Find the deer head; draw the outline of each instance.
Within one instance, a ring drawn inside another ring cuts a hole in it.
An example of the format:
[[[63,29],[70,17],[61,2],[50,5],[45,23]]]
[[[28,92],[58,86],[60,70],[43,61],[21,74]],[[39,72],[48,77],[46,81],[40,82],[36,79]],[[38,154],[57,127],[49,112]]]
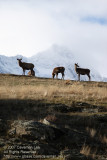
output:
[[[78,67],[79,67],[78,63],[76,64],[75,62],[75,66]]]
[[[18,59],[20,58],[17,58],[18,61],[21,61],[22,59],[23,58]]]

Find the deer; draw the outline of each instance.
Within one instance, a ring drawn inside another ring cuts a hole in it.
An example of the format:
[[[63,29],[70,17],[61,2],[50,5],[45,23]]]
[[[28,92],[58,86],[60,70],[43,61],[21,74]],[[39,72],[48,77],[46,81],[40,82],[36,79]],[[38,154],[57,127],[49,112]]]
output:
[[[17,58],[20,68],[21,66],[23,70],[23,74],[25,75],[25,70],[31,70],[31,74],[33,72],[34,64],[30,63],[26,63],[21,61],[23,59],[19,59]]]
[[[64,79],[64,74],[65,68],[63,67],[56,67],[55,69],[54,67],[52,74],[52,76],[53,80],[56,74],[56,79],[58,79],[58,73],[61,73],[62,75],[62,79]]]
[[[35,76],[35,71],[33,70],[28,72],[28,76]]]
[[[78,62],[77,65],[75,62],[75,70],[78,75],[78,79],[80,82],[80,75],[87,75],[89,79],[89,82],[91,78],[90,74],[90,70],[89,69],[79,68]]]

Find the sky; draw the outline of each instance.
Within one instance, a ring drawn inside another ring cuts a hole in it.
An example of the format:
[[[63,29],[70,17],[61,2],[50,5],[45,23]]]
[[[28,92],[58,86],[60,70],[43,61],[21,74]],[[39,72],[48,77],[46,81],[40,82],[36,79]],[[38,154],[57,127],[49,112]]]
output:
[[[83,64],[83,67],[93,67],[98,70],[101,75],[107,77],[107,0],[0,0],[0,55],[12,56],[19,55],[17,54],[29,57],[39,52],[44,51],[51,47],[52,45],[56,44],[61,46],[65,46],[70,49],[73,54],[77,59],[78,63]]]

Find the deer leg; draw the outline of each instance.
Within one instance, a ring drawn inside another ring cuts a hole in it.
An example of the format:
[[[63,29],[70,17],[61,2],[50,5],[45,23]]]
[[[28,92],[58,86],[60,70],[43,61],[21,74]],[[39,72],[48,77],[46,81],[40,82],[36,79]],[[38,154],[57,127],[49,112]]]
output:
[[[89,78],[89,82],[91,78],[89,74],[88,76]]]
[[[23,75],[25,75],[25,69],[23,69]]]
[[[78,79],[80,82],[80,74],[78,74]]]
[[[62,78],[64,81],[64,73],[62,73]]]
[[[58,79],[58,74],[56,72],[56,79]]]
[[[55,75],[56,74],[52,73],[52,77],[54,80]]]

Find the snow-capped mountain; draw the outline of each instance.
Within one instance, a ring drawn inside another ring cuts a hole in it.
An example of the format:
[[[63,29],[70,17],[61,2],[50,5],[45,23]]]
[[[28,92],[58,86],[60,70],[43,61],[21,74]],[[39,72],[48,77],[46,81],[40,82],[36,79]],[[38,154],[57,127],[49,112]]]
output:
[[[37,77],[47,77],[51,78],[52,76],[52,72],[53,68],[54,68],[58,66],[64,66],[65,68],[65,79],[77,80],[78,78],[76,73],[74,69],[74,65],[76,61],[76,60],[71,51],[66,48],[61,46],[53,45],[51,48],[43,52],[41,52],[33,56],[28,58],[23,56],[19,55],[12,57],[8,57],[1,55],[0,58],[0,73],[5,73],[18,74],[22,74],[23,72],[21,67],[19,67],[17,60],[17,58],[22,58],[22,61],[25,62],[33,63],[35,66],[34,70]],[[102,79],[100,75],[93,69],[91,69],[91,80],[94,81],[102,81]],[[81,76],[81,80],[88,80],[88,77],[86,76]],[[61,76],[59,73],[58,77],[60,78]],[[26,71],[26,75],[27,73],[29,71]]]
[[[27,63],[28,59],[27,58],[20,55],[20,56],[19,55],[17,56],[9,57],[1,55],[0,56],[0,73],[4,73],[15,74],[22,74],[22,70],[18,65],[17,58],[19,57],[22,57],[24,61],[26,61]]]
[[[74,63],[74,59],[72,54],[70,53],[72,52],[63,47],[60,47],[56,45],[55,45],[53,46],[48,50],[44,52],[39,53],[36,55],[30,58],[30,62],[31,60],[35,65],[36,68],[38,72],[38,76],[47,77],[52,77],[52,72],[53,68],[60,66],[66,67],[65,68],[65,79],[75,79]],[[60,75],[59,73],[59,77],[60,79]]]

